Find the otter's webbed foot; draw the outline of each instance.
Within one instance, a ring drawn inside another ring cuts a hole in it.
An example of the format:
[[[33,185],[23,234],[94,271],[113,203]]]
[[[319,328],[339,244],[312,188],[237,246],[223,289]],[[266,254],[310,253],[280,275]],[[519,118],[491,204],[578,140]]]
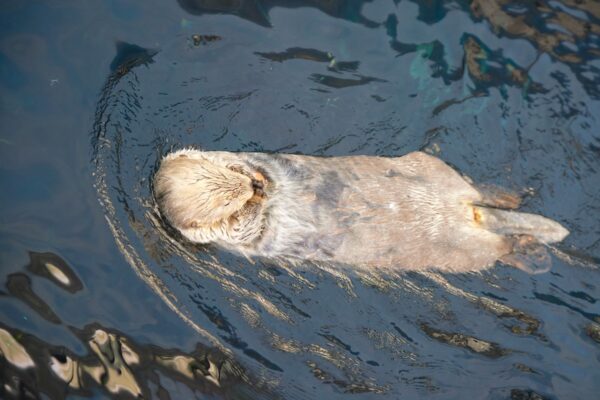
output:
[[[550,256],[543,244],[536,240],[533,236],[527,235],[521,235],[521,236],[510,238],[512,242],[512,252],[500,258],[502,263],[515,267],[529,274],[541,274],[549,271],[552,265]]]

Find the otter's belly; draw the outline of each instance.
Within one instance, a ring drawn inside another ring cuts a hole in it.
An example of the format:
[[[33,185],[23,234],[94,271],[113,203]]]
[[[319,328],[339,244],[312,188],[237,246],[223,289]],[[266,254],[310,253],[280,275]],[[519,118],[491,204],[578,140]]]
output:
[[[471,204],[479,199],[479,193],[454,170],[439,160],[421,153],[414,153],[397,158],[359,157],[322,158],[289,156],[289,160],[305,169],[302,180],[294,183],[282,180],[280,196],[296,196],[288,200],[294,216],[303,220],[297,223],[299,228],[295,233],[293,223],[287,233],[296,239],[286,242],[281,249],[288,254],[309,259],[355,264],[413,269],[435,267],[453,270],[470,270],[487,267],[509,250],[504,238],[481,228],[475,218]],[[285,185],[302,189],[287,193]],[[285,228],[277,236],[285,240]]]

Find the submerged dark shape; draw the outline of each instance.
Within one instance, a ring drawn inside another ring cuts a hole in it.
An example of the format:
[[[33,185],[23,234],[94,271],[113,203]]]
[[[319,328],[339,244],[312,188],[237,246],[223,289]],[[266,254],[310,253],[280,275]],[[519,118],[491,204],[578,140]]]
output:
[[[57,324],[61,322],[58,316],[53,311],[33,290],[31,280],[26,274],[20,273],[14,273],[7,277],[6,287],[8,291],[13,297],[18,299],[29,306],[31,309],[35,310],[38,315],[50,322]]]
[[[147,49],[134,44],[118,41],[116,44],[117,53],[111,63],[110,66],[111,71],[119,75],[124,75],[131,69],[138,66],[153,63],[152,57],[158,53],[158,50]]]
[[[336,89],[340,89],[349,87],[358,86],[364,85],[373,82],[384,82],[386,81],[375,77],[364,76],[357,74],[354,75],[355,79],[343,78],[338,77],[330,75],[318,74],[312,74],[310,78],[314,82]]]
[[[338,89],[364,85],[373,82],[386,82],[385,80],[356,73],[360,63],[357,61],[338,61],[332,53],[308,48],[293,47],[295,48],[289,48],[282,52],[257,52],[256,54],[265,59],[275,62],[282,62],[290,60],[303,60],[315,62],[327,63],[327,70],[340,75],[346,72],[353,72],[352,78],[344,78],[337,76],[315,73],[311,74],[309,78],[312,81],[331,88]]]
[[[295,48],[289,48],[282,52],[257,52],[256,54],[266,59],[273,61],[280,62],[297,59],[317,62],[328,63],[328,68],[333,71],[349,71],[353,72],[357,70],[360,63],[357,61],[338,61],[332,53],[309,48],[293,47]]]
[[[271,27],[270,19],[268,14],[270,9],[276,7],[296,8],[303,7],[313,7],[335,18],[340,18],[361,24],[371,28],[379,26],[379,24],[366,18],[361,14],[361,10],[364,3],[368,3],[373,0],[359,0],[355,1],[337,0],[328,1],[314,0],[231,0],[224,1],[204,0],[177,0],[180,6],[186,11],[194,15],[209,14],[230,14],[235,15],[265,27]]]

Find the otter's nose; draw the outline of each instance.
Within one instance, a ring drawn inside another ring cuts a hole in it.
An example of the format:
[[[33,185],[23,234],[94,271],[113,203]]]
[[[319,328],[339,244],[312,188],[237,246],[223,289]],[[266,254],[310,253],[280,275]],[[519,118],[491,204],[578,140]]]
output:
[[[264,195],[264,186],[263,182],[253,179],[252,182],[252,187],[256,195],[263,197]]]

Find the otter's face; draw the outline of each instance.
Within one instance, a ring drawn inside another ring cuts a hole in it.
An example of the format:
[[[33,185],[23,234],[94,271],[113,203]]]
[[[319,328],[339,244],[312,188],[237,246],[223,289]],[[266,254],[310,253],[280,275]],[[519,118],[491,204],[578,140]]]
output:
[[[241,209],[254,194],[254,189],[252,181],[248,176],[222,166],[217,165],[203,158],[190,158],[184,155],[163,160],[154,180],[155,193],[161,211],[174,227],[181,230],[191,228],[210,227],[226,220],[236,212]]]

